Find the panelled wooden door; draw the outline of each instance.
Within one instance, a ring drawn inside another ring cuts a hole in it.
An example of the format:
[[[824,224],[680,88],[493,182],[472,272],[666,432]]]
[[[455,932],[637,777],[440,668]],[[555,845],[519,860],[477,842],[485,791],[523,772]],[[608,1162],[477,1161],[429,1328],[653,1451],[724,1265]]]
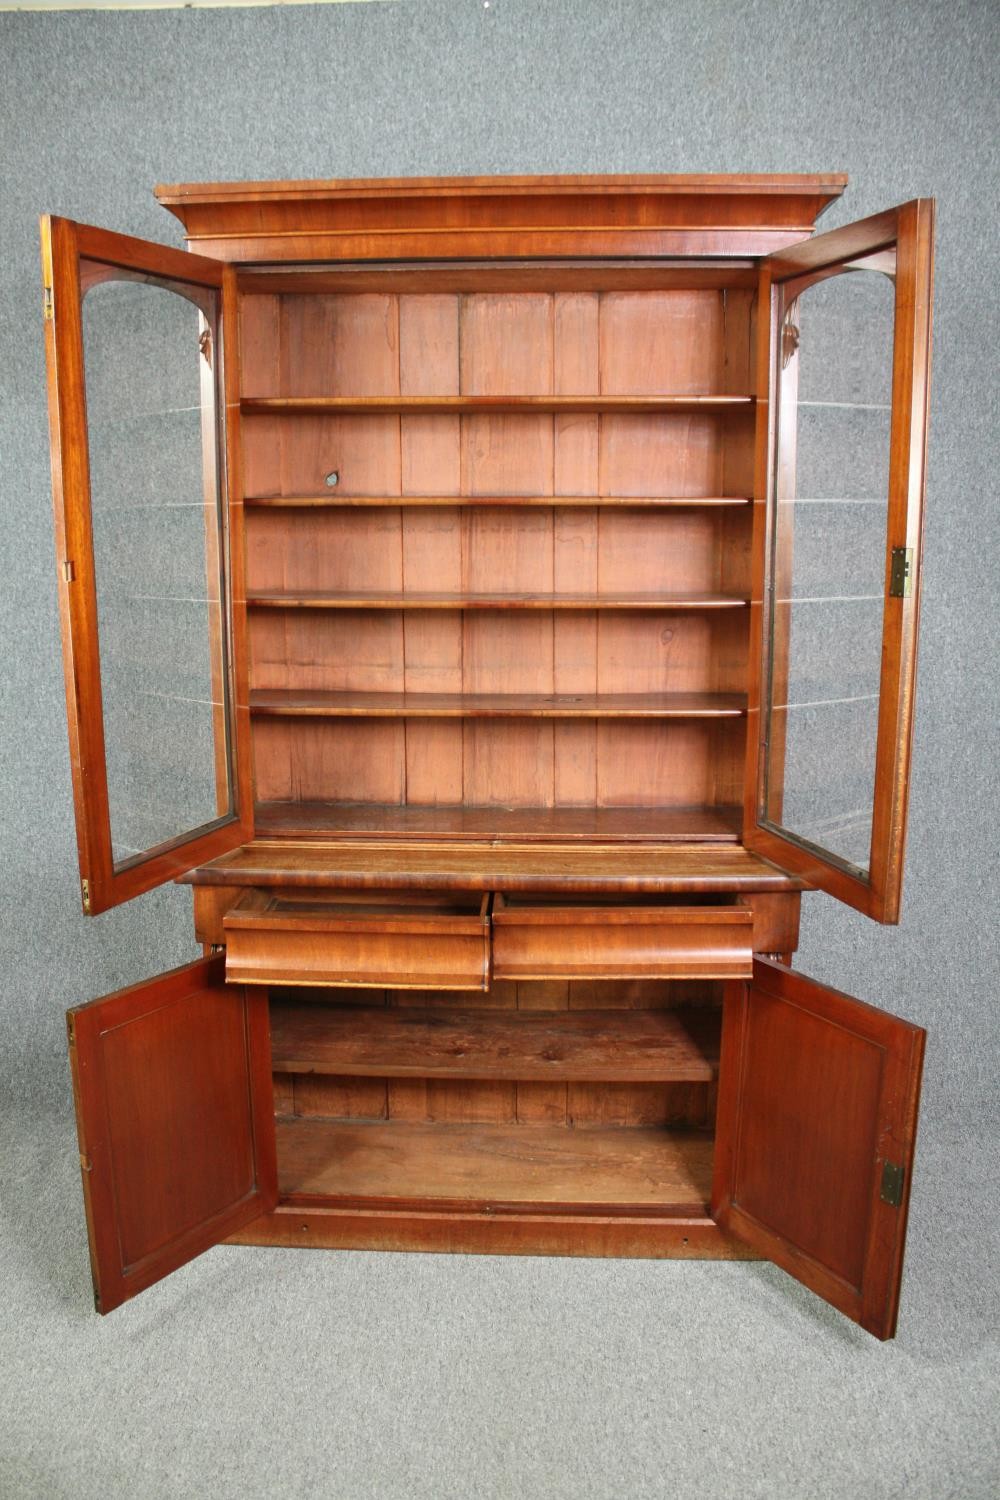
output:
[[[199,961],[70,1011],[67,1018],[84,1192],[96,1305],[104,1314],[276,1205],[277,1188],[267,993],[225,983],[223,957]]]
[[[233,664],[243,662],[242,563],[242,507],[239,502],[238,365],[235,272],[216,261],[56,218],[42,220],[43,276],[57,568],[83,910],[98,913],[239,845],[252,835],[247,694],[233,678]]]
[[[929,379],[934,207],[932,199],[915,202],[803,242],[768,257],[761,263],[754,550],[744,841],[747,846],[881,922],[898,922],[905,842],[921,568],[922,516]]]
[[[724,1014],[712,1210],[715,1219],[878,1338],[892,1338],[896,1326],[925,1037],[924,1030],[767,960],[755,960],[753,981],[728,985]]]

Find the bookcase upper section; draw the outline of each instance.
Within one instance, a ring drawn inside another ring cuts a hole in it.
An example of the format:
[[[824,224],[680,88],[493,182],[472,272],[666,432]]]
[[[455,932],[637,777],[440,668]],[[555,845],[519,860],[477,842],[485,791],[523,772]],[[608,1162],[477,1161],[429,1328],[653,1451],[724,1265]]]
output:
[[[818,217],[847,186],[846,174],[644,175],[413,178],[160,185],[155,197],[182,221],[190,247],[215,258],[244,264],[336,260],[391,260],[399,258],[649,256],[757,257],[808,238]]]

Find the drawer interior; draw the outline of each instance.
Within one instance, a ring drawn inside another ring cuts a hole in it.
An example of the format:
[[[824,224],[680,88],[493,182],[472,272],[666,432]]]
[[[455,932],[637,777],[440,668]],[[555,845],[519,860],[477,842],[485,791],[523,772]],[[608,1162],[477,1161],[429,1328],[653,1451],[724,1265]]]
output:
[[[223,918],[227,978],[234,983],[382,987],[387,985],[420,990],[486,990],[490,979],[489,894],[468,893],[446,895],[424,892],[330,892],[306,888],[301,890],[247,890]]]
[[[446,893],[415,891],[324,890],[310,887],[301,889],[289,888],[245,891],[223,921],[227,929],[248,925],[281,927],[303,922],[325,923],[335,926],[356,920],[369,922],[374,926],[415,926],[423,922],[438,923],[451,930],[475,930],[487,923],[490,897],[474,892]]]

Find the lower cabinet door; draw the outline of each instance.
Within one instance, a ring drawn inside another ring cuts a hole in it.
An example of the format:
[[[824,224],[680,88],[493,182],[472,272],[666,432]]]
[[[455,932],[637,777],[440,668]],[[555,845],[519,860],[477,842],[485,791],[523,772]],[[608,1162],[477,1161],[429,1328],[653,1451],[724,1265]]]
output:
[[[724,1009],[712,1212],[720,1226],[734,1233],[880,1339],[892,1338],[896,1326],[925,1037],[924,1030],[770,961],[756,959],[751,982],[728,985]]]
[[[96,1307],[104,1314],[276,1205],[277,1190],[267,995],[225,983],[222,957],[196,962],[68,1012],[67,1021]]]

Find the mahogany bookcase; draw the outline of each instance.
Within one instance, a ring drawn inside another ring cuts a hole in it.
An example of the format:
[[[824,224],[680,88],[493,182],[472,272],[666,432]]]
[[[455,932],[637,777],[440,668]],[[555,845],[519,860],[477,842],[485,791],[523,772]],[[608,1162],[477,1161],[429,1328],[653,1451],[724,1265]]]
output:
[[[929,350],[933,204],[924,199],[822,235],[813,225],[847,180],[834,175],[479,178],[187,185],[156,190],[186,227],[187,253],[50,217],[42,227],[58,572],[83,908],[92,915],[174,878],[191,883],[202,960],[69,1012],[69,1036],[97,1308],[105,1312],[214,1243],[629,1256],[768,1257],[883,1339],[896,1321],[924,1037],[920,1029],[794,972],[801,891],[820,889],[885,923],[899,919],[913,703]]]

